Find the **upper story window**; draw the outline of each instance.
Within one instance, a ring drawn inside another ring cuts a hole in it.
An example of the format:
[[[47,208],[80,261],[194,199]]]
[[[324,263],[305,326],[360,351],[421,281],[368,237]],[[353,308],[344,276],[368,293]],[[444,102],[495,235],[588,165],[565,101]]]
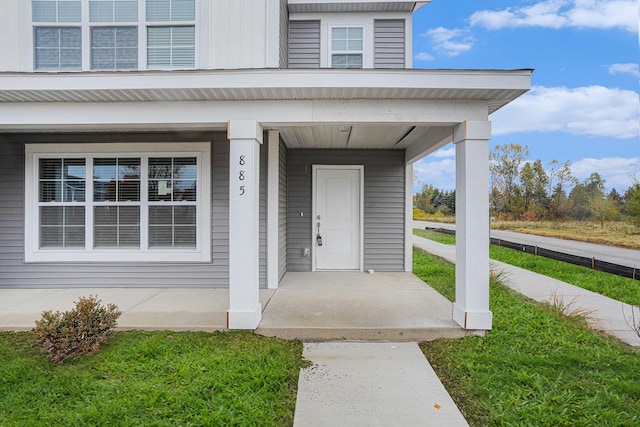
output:
[[[195,67],[196,25],[196,15],[195,0],[32,0],[32,18],[34,30],[34,70],[117,70],[140,69],[186,69]]]
[[[331,30],[331,68],[363,68],[363,27],[333,27]]]
[[[33,0],[32,5],[32,19],[35,25],[34,32],[34,61],[36,69],[59,70],[76,70],[81,68],[82,56],[81,31],[81,0]]]

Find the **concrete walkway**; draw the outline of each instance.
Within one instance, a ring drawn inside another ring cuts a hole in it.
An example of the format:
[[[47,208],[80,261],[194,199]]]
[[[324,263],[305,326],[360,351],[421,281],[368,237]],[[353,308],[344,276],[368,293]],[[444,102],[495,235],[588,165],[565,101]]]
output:
[[[450,427],[469,426],[418,347],[417,343],[395,342],[379,343],[347,342],[330,342],[326,343],[304,343],[304,357],[312,362],[311,366],[301,371],[294,421],[294,427],[409,426],[445,426]]]
[[[490,230],[490,237],[526,245],[538,246],[547,249],[572,255],[595,259],[624,266],[640,269],[640,250],[631,249],[599,244],[528,234],[505,230]],[[440,223],[425,221],[414,221],[414,228],[424,229],[426,227],[455,230],[455,224]]]
[[[640,346],[640,339],[626,322],[626,317],[630,316],[634,308],[630,305],[549,277],[491,259],[492,268],[496,271],[503,271],[506,276],[506,285],[526,296],[540,302],[550,301],[553,296],[561,297],[564,304],[568,304],[575,299],[574,307],[594,311],[593,317],[596,321],[591,327],[602,330],[633,346]],[[413,235],[414,245],[426,251],[455,264],[455,246],[443,244]],[[636,320],[640,314],[640,311],[636,308]]]

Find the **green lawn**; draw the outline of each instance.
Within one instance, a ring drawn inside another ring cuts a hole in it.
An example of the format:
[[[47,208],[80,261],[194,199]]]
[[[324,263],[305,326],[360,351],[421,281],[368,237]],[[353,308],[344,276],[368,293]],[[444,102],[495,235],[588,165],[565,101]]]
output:
[[[553,311],[510,290],[493,279],[491,289],[491,309],[494,315],[493,330],[483,338],[469,337],[458,340],[441,340],[421,343],[421,348],[472,427],[473,426],[640,426],[640,350],[601,336],[587,327],[583,319],[558,316]],[[414,253],[414,273],[452,301],[454,294],[454,265],[415,248]]]
[[[632,305],[640,305],[640,281],[611,274],[531,254],[516,250],[495,245],[490,245],[490,257],[495,260],[503,262],[563,281]],[[446,244],[455,244],[455,236],[433,231],[415,229],[413,234]]]
[[[61,365],[53,365],[43,350],[36,346],[33,333],[0,333],[0,426],[69,426],[73,425],[108,426],[174,426],[178,425],[245,426],[291,426],[293,421],[299,369],[303,365],[302,344],[298,341],[285,341],[242,332],[190,333],[130,331],[116,333],[96,355],[67,360]]]

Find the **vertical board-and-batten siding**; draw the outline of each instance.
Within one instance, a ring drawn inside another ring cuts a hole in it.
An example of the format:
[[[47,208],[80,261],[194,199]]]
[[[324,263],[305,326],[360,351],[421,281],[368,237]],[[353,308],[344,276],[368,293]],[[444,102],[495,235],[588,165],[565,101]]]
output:
[[[211,243],[212,263],[24,263],[24,155],[25,145],[21,142],[3,141],[0,135],[0,234],[0,287],[135,287],[199,287],[222,288],[228,287],[229,281],[228,265],[229,213],[229,143],[223,134],[216,134],[211,149],[212,183],[211,187],[212,239]],[[266,156],[265,145],[261,144],[260,220],[260,287],[266,287]],[[65,135],[60,138],[66,142],[74,142],[74,136]],[[109,140],[120,140],[127,137],[115,135]],[[106,136],[102,135],[95,138],[104,142]]]
[[[374,20],[374,68],[397,68],[401,69],[405,68],[405,20],[401,19],[395,19],[391,20]]]
[[[279,177],[278,200],[278,280],[281,280],[287,270],[287,183],[287,150],[283,142],[280,142],[279,149]]]
[[[288,68],[320,68],[320,20],[290,20],[289,25],[288,58]]]
[[[379,271],[404,271],[405,177],[404,150],[319,150],[289,149],[287,153],[287,170],[288,188],[287,211],[287,271],[311,271],[311,257],[303,255],[303,248],[312,248],[311,230],[312,222],[312,165],[364,165],[364,270],[373,269]]]

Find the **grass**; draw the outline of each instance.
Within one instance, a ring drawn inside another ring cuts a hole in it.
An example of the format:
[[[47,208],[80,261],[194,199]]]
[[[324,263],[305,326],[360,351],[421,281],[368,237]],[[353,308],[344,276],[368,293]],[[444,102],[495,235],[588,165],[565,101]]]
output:
[[[507,230],[536,235],[615,246],[633,249],[640,249],[640,227],[626,221],[607,221],[602,224],[597,221],[519,221],[491,221],[491,228],[498,230]],[[414,219],[445,223],[455,223],[455,216],[430,215],[418,212],[414,208]]]
[[[104,425],[149,426],[200,425],[292,426],[299,370],[303,364],[301,343],[264,337],[244,332],[187,333],[130,331],[116,333],[96,355],[71,359],[58,366],[52,364],[43,350],[36,346],[33,332],[0,333],[0,426]]]
[[[456,239],[455,235],[435,231],[419,229],[414,229],[412,234],[422,237],[435,241],[439,243],[452,245],[455,244]]]
[[[583,319],[576,317],[565,317],[544,306],[519,295],[492,279],[491,288],[491,309],[494,315],[493,330],[483,338],[469,337],[458,340],[441,340],[421,343],[421,348],[471,426],[623,426],[640,425],[640,351],[599,335],[588,328]],[[454,265],[415,248],[414,253],[414,273],[449,299],[454,296]]]
[[[640,249],[640,228],[628,222],[618,221],[608,221],[603,223],[591,221],[570,221],[562,222],[540,221],[495,221],[491,223],[491,229],[497,229],[508,230],[537,235],[551,237],[623,247],[633,249]]]
[[[490,258],[563,281],[590,291],[596,292],[616,300],[632,305],[640,305],[640,281],[615,275],[527,253],[516,250],[495,245],[490,245]],[[446,244],[455,244],[455,236],[432,231],[415,229],[413,234]]]

